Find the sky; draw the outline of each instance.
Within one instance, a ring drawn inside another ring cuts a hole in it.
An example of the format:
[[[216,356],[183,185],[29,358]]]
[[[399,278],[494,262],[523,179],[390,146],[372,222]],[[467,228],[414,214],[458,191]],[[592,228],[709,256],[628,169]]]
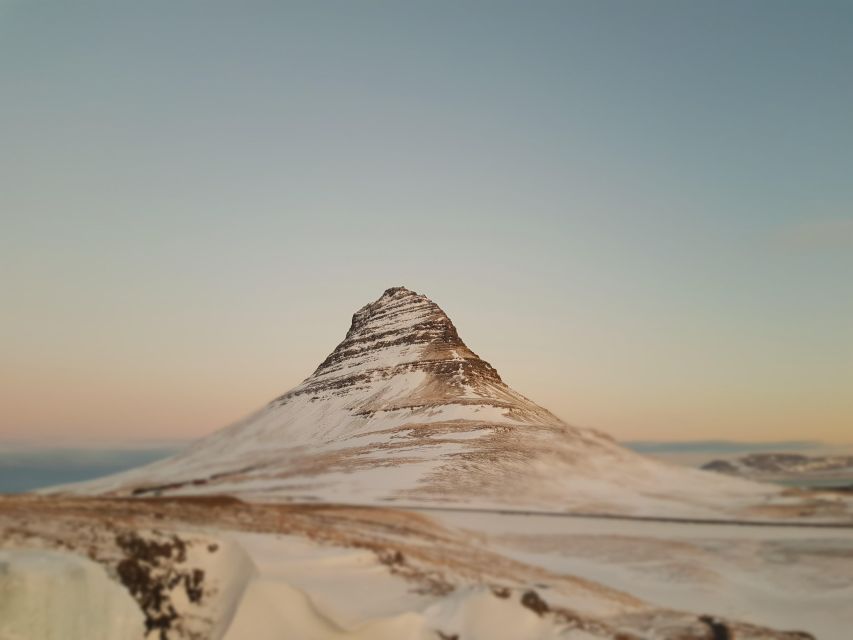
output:
[[[450,315],[467,345],[496,367],[506,382],[572,424],[600,428],[622,439],[853,440],[853,3],[845,1],[414,1],[410,2],[22,1],[0,0],[0,438],[79,442],[197,438],[244,416],[307,377],[343,337],[355,310],[398,284],[428,295]]]

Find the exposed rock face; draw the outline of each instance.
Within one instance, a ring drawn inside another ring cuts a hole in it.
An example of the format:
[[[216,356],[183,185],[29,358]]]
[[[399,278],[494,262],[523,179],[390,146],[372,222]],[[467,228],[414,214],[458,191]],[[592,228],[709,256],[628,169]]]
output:
[[[538,418],[546,423],[560,422],[557,418],[507,387],[493,366],[481,359],[464,344],[451,320],[434,302],[403,287],[389,288],[377,301],[365,306],[354,314],[351,326],[345,338],[305,382],[274,401],[282,405],[299,396],[310,395],[313,402],[348,396],[354,399],[367,392],[369,401],[357,404],[356,415],[369,416],[381,411],[419,410],[427,406],[472,405],[493,407],[524,414],[527,419]],[[400,380],[401,376],[422,381],[392,399],[381,387]]]
[[[457,373],[474,374],[493,383],[502,383],[497,373],[488,363],[481,360],[462,342],[454,325],[443,311],[433,302],[402,287],[387,289],[379,300],[364,307],[354,314],[351,326],[345,338],[311,376],[311,383],[307,389],[322,387],[324,380],[338,378],[351,368],[359,368],[377,358],[381,358],[384,350],[400,346],[390,362],[394,367],[407,366],[438,374]],[[344,377],[344,383],[353,379]],[[393,375],[393,371],[385,372]]]
[[[717,515],[766,497],[772,489],[729,478],[660,464],[628,451],[601,432],[570,426],[503,383],[496,370],[467,347],[449,318],[431,299],[397,286],[355,313],[345,338],[309,378],[250,417],[204,439],[176,457],[132,472],[72,488],[83,492],[143,495],[178,493],[229,493],[257,500],[315,500],[364,503],[387,502],[409,503],[429,501],[463,505],[505,505],[577,511],[636,513],[673,513],[695,516]]]

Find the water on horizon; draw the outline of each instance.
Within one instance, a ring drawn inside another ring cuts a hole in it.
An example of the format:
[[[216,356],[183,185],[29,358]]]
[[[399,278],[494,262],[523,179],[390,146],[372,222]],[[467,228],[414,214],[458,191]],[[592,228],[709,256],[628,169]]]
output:
[[[21,493],[51,486],[88,480],[127,470],[165,458],[177,452],[181,447],[143,448],[79,449],[61,448],[26,448],[0,449],[0,493]]]

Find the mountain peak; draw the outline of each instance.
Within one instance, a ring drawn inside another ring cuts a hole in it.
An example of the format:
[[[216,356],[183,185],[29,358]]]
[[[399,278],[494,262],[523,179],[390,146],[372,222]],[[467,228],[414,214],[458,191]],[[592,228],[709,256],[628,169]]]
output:
[[[419,371],[446,378],[451,377],[465,387],[471,380],[485,380],[492,384],[502,385],[499,374],[465,345],[449,317],[438,305],[428,298],[403,286],[388,288],[378,299],[364,306],[353,314],[351,325],[344,339],[305,382],[290,394],[334,390],[338,391],[380,378],[388,378],[401,373]]]
[[[417,293],[403,286],[397,286],[395,287],[391,287],[385,290],[382,296],[383,298],[388,296],[403,295],[413,295],[417,296]]]
[[[409,313],[409,320],[418,320],[421,315],[418,311],[437,311],[452,325],[444,312],[434,303],[426,297],[404,287],[390,287],[375,301],[367,304],[357,311],[352,318],[352,323],[347,337],[356,332],[381,330],[381,324],[390,317],[402,317]]]

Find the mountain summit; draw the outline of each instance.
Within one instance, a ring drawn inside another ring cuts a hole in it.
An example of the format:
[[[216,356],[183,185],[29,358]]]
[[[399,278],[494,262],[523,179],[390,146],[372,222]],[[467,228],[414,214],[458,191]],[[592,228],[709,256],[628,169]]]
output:
[[[313,403],[344,396],[352,397],[354,414],[362,417],[391,412],[455,406],[494,407],[550,422],[558,421],[556,417],[513,391],[503,383],[497,371],[465,346],[452,322],[442,309],[428,298],[402,287],[386,289],[379,299],[363,307],[353,315],[351,326],[344,339],[306,381],[273,402],[282,403],[307,394]]]
[[[203,439],[175,457],[119,475],[65,488],[76,492],[145,496],[169,494],[231,494],[254,500],[418,504],[433,502],[463,506],[502,506],[590,512],[708,516],[764,500],[775,492],[771,487],[656,462],[624,449],[603,432],[570,426],[506,385],[495,369],[466,346],[449,317],[431,299],[402,287],[393,287],[355,313],[347,335],[310,377],[248,418]]]
[[[376,379],[388,380],[401,373],[423,372],[444,383],[434,392],[449,403],[464,396],[468,384],[502,385],[500,377],[492,367],[467,348],[448,316],[432,301],[403,287],[387,289],[378,300],[363,307],[353,315],[351,326],[345,338],[302,385],[281,397],[278,401],[306,393],[323,393],[363,388]]]

